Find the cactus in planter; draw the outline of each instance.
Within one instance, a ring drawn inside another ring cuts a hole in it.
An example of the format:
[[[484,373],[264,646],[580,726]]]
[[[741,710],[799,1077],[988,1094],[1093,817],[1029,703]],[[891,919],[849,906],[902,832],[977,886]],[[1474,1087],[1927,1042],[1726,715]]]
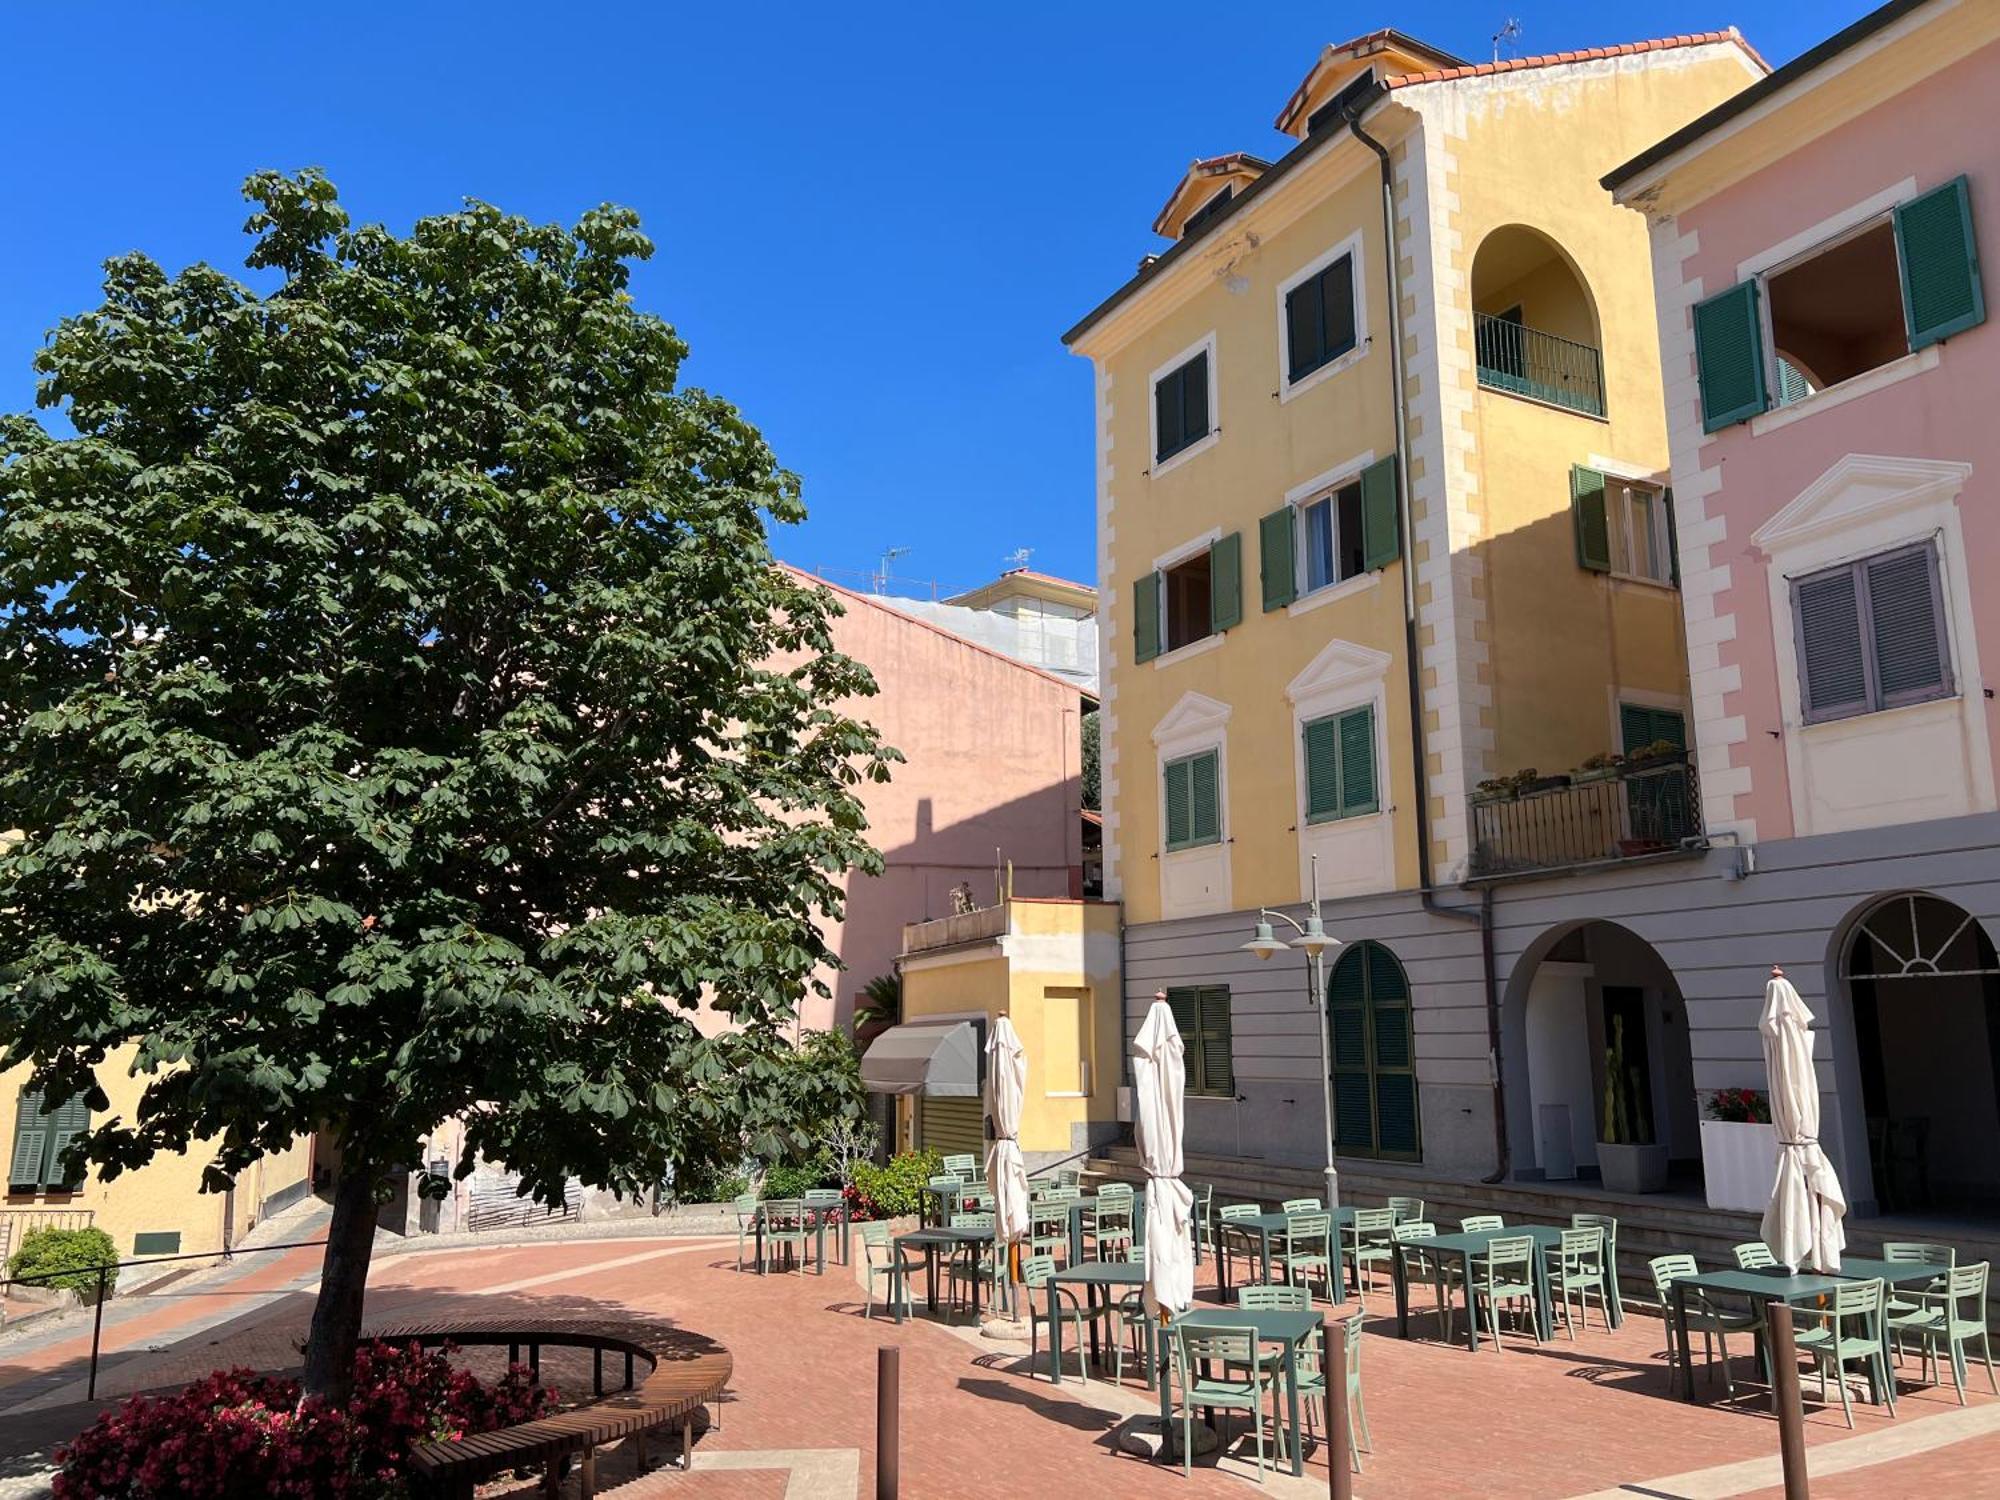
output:
[[[1617,1017],[1612,1020],[1612,1040],[1605,1054],[1604,1143],[1614,1145],[1651,1144],[1651,1121],[1639,1117],[1636,1106],[1639,1079],[1637,1065],[1627,1068],[1623,1043],[1624,1017]]]

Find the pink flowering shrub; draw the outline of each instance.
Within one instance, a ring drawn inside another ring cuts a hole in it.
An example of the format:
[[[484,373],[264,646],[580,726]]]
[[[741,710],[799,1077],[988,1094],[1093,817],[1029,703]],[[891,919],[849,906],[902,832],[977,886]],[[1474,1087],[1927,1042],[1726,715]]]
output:
[[[56,1455],[60,1471],[54,1481],[55,1500],[250,1500],[254,1497],[349,1497],[353,1500],[383,1500],[406,1493],[405,1460],[414,1443],[451,1440],[536,1419],[554,1409],[557,1394],[516,1365],[492,1385],[449,1363],[450,1345],[440,1352],[373,1341],[357,1350],[354,1395],[342,1410],[302,1399],[298,1381],[236,1369],[214,1373],[169,1397],[136,1397],[100,1418]]]

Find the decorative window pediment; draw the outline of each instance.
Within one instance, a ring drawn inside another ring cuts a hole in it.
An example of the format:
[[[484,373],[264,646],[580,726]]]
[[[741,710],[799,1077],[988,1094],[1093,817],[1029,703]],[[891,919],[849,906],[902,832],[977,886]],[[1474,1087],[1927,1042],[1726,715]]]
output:
[[[1159,746],[1190,741],[1221,732],[1233,712],[1229,705],[1197,692],[1189,692],[1184,695],[1157,724],[1152,733],[1153,742]]]
[[[1965,462],[1918,458],[1846,454],[1754,533],[1750,540],[1766,552],[1781,551],[1795,544],[1893,514],[1900,509],[1956,496],[1972,473],[1972,466]]]
[[[1344,640],[1333,640],[1287,686],[1287,697],[1295,704],[1323,697],[1347,688],[1381,679],[1392,665],[1392,657],[1387,653]]]

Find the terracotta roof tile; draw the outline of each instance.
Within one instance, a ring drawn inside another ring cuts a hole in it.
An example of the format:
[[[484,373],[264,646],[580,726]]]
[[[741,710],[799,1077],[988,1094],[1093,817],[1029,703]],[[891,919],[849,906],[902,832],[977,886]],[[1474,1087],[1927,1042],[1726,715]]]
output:
[[[1383,80],[1390,89],[1545,67],[1608,59],[1679,48],[1731,42],[1741,47],[1759,66],[1768,70],[1768,65],[1735,27],[1722,30],[1680,35],[1617,45],[1517,58],[1395,76]]]

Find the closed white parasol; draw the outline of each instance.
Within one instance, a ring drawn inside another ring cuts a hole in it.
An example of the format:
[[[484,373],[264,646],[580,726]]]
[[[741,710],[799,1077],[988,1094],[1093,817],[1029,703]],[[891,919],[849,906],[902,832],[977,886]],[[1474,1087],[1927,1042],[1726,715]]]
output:
[[[1773,967],[1759,1028],[1767,1067],[1772,1121],[1779,1146],[1772,1197],[1762,1219],[1762,1238],[1775,1258],[1796,1272],[1804,1266],[1823,1272],[1838,1272],[1844,1241],[1842,1218],[1847,1206],[1836,1171],[1819,1144],[1820,1102],[1811,1037],[1811,1014],[1781,969]]]
[[[1157,1317],[1162,1307],[1174,1313],[1189,1307],[1193,1296],[1192,1193],[1182,1181],[1185,1073],[1184,1045],[1163,991],[1156,994],[1133,1045],[1133,1092],[1137,1111],[1136,1134],[1141,1162],[1147,1178],[1145,1215],[1146,1275],[1142,1297],[1148,1314]]]

